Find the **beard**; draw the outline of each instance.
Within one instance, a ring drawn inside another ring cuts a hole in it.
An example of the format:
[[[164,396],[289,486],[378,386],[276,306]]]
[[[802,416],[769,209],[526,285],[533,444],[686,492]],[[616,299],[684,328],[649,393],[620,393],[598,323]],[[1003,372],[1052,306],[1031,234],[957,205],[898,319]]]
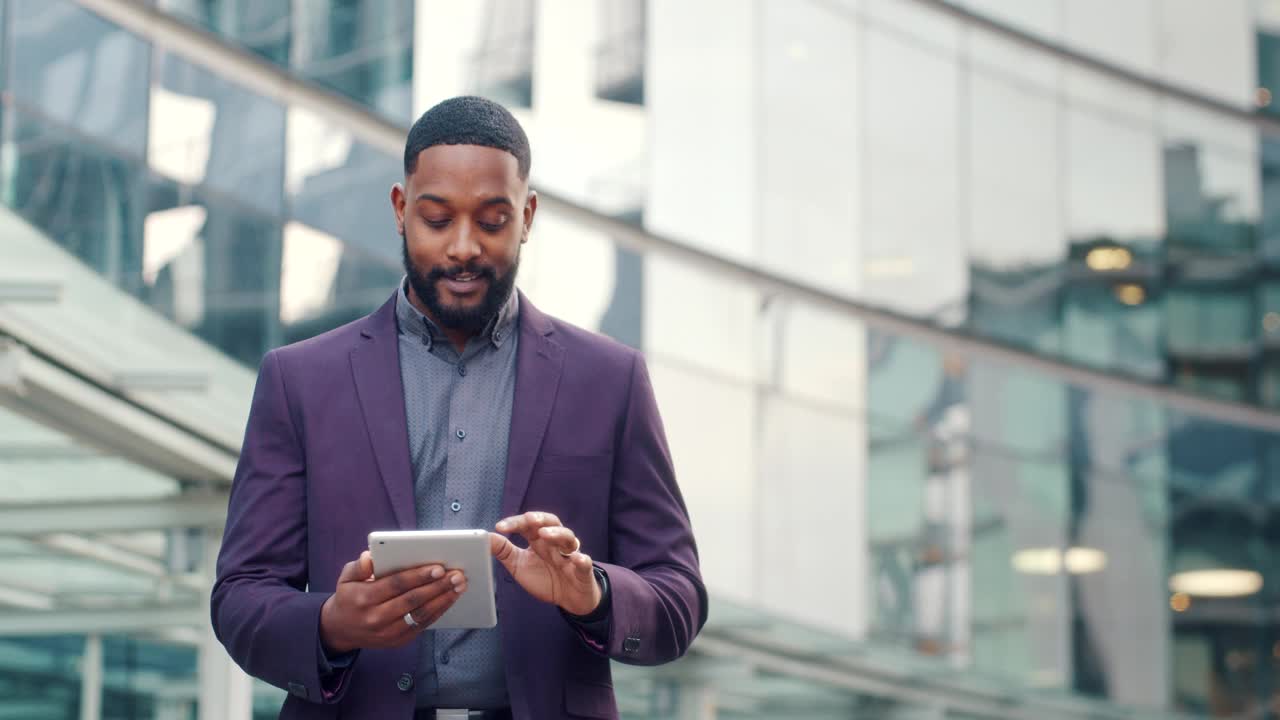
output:
[[[519,247],[512,267],[504,274],[498,275],[493,267],[475,261],[462,265],[448,267],[436,266],[425,272],[412,261],[407,248],[407,237],[402,232],[402,257],[405,272],[411,287],[427,308],[433,320],[444,329],[466,332],[473,335],[481,332],[500,311],[510,298],[520,263],[520,251]],[[481,302],[473,307],[446,305],[441,299],[438,287],[439,281],[473,273],[487,282],[487,288]]]

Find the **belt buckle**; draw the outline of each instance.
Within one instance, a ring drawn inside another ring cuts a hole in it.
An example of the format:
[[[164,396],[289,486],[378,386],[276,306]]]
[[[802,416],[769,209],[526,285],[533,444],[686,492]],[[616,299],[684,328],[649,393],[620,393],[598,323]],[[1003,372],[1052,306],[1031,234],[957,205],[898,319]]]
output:
[[[435,714],[436,720],[468,720],[471,712],[467,709],[436,709]]]

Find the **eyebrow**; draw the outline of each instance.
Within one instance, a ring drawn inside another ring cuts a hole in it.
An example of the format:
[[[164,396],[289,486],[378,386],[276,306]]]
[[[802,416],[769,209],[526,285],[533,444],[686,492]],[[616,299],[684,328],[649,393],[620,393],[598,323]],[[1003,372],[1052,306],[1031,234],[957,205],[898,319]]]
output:
[[[514,208],[513,204],[508,198],[501,196],[496,196],[485,199],[481,203],[482,206],[503,205]],[[449,205],[451,204],[447,199],[440,196],[429,193],[422,193],[417,197],[417,201],[429,200],[444,205]]]

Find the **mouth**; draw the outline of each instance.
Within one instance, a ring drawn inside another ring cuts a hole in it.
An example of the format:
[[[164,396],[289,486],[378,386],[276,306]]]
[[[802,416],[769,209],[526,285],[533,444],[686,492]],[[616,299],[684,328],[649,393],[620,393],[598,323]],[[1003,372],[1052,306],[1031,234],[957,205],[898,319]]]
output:
[[[444,277],[442,281],[447,289],[454,295],[468,295],[478,291],[482,288],[487,281],[486,275],[482,273],[463,273],[457,275]]]

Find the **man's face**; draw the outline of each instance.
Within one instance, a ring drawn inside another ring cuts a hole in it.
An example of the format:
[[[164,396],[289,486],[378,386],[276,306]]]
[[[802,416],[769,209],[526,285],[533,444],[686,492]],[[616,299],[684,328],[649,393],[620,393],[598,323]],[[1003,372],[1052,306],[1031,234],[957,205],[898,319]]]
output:
[[[536,195],[529,192],[527,180],[520,179],[516,157],[500,149],[471,145],[437,145],[420,152],[414,173],[392,189],[392,202],[403,239],[403,258],[411,289],[433,320],[447,330],[478,333],[506,302],[514,286],[522,241],[526,239],[536,208]]]

